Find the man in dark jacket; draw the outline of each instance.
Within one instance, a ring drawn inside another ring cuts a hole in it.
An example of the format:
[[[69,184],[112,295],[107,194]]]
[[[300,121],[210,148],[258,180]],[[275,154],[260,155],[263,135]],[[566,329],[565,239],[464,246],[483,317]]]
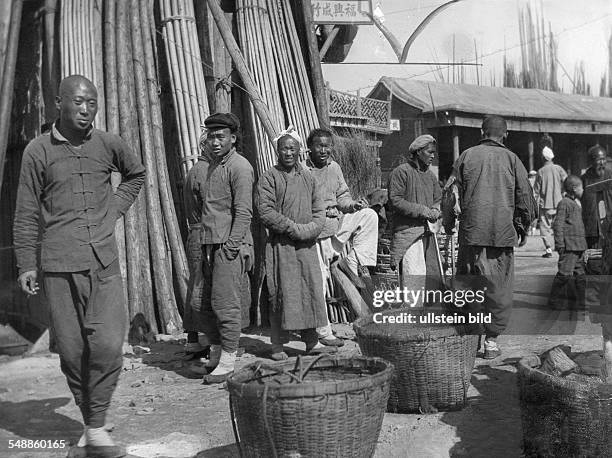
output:
[[[459,234],[458,274],[474,275],[487,285],[485,293],[484,312],[492,314],[492,322],[485,325],[485,359],[492,359],[502,354],[495,339],[506,329],[511,314],[514,271],[513,247],[518,243],[514,221],[518,220],[527,229],[535,217],[535,204],[526,169],[516,155],[504,146],[503,142],[507,136],[506,120],[498,116],[489,116],[482,122],[483,139],[479,144],[463,152],[454,165],[451,179],[455,178],[459,191],[461,212]]]
[[[193,189],[201,203],[201,221],[200,242],[202,246],[202,270],[201,309],[199,313],[203,329],[211,344],[209,362],[205,365],[213,371],[203,377],[204,384],[222,383],[233,372],[241,328],[241,283],[246,267],[245,259],[252,251],[252,236],[250,230],[252,214],[252,192],[254,181],[254,172],[248,161],[236,151],[235,146],[240,125],[237,117],[230,113],[214,113],[203,122],[207,130],[205,142],[211,156],[206,173],[206,180],[198,187]]]
[[[44,273],[43,284],[50,314],[50,324],[60,358],[61,368],[84,419],[85,430],[77,446],[86,448],[87,456],[117,457],[124,456],[124,452],[114,444],[104,427],[106,414],[122,368],[122,345],[127,325],[114,229],[116,220],[126,212],[135,200],[144,181],[145,169],[138,158],[120,137],[93,128],[92,123],[97,113],[97,91],[92,82],[80,75],[72,75],[61,81],[56,102],[60,117],[48,132],[32,140],[25,149],[22,160],[14,223],[14,239],[19,276],[18,282],[22,290],[30,296],[38,292],[37,256],[38,232],[42,226],[41,269]],[[112,171],[121,173],[123,181],[113,193],[110,177]]]

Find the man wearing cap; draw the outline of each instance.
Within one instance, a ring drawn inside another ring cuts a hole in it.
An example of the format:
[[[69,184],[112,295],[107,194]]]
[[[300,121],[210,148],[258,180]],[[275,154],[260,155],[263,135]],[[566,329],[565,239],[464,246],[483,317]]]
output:
[[[436,140],[430,135],[420,135],[408,147],[408,161],[394,169],[390,175],[388,187],[389,202],[393,212],[392,222],[393,234],[391,249],[391,264],[399,266],[401,288],[418,291],[426,286],[426,275],[435,273],[436,260],[435,245],[430,238],[434,236],[429,230],[428,223],[436,222],[440,217],[441,188],[435,175],[429,168],[435,156],[436,148]],[[422,296],[417,303],[408,305],[419,307],[423,305]]]
[[[205,384],[222,383],[233,372],[241,327],[241,280],[247,264],[246,259],[252,252],[252,236],[250,230],[252,214],[252,190],[254,182],[253,169],[247,160],[237,152],[235,146],[240,125],[238,118],[230,113],[215,113],[207,118],[204,123],[206,130],[205,147],[209,150],[210,156],[206,173],[206,181],[202,180],[192,191],[201,202],[201,221],[200,242],[202,246],[202,301],[200,314],[202,327],[211,344],[209,361],[204,365],[212,371],[203,378]]]
[[[469,284],[473,289],[484,290],[484,300],[482,304],[474,303],[472,311],[483,312],[491,315],[491,322],[484,325],[485,336],[484,357],[489,360],[500,356],[501,352],[497,344],[497,338],[507,327],[511,314],[513,301],[512,294],[514,274],[514,261],[513,250],[518,240],[516,226],[527,228],[535,217],[535,205],[526,169],[516,155],[504,146],[503,142],[507,136],[506,120],[498,116],[489,116],[483,121],[482,130],[484,138],[475,146],[463,152],[453,166],[453,171],[446,187],[455,182],[458,187],[461,210],[459,232],[459,248],[457,274],[469,276]],[[523,232],[520,243],[525,244],[526,236]]]
[[[318,128],[311,131],[307,139],[309,159],[302,165],[312,173],[322,194],[326,211],[325,225],[318,238],[322,276],[327,268],[327,263],[342,252],[345,244],[351,241],[351,249],[346,257],[339,262],[338,267],[351,278],[358,278],[359,271],[376,265],[378,237],[378,216],[374,210],[370,209],[366,199],[353,200],[339,164],[331,158],[335,147],[332,133],[329,129]],[[342,346],[344,341],[334,338],[329,322],[326,326],[317,329],[320,342],[326,345]]]
[[[538,200],[540,220],[539,219],[540,232],[545,248],[545,253],[541,256],[547,258],[552,257],[553,239],[553,233],[552,226],[556,213],[556,209],[563,196],[563,182],[567,178],[567,174],[561,166],[553,163],[554,155],[553,151],[550,147],[545,146],[542,151],[542,155],[545,162],[544,166],[539,169],[537,175],[534,190]]]

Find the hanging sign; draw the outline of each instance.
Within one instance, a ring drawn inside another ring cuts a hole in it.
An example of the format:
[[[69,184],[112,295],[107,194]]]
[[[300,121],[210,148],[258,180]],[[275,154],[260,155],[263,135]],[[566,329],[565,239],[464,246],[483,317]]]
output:
[[[345,0],[325,1],[311,0],[313,16],[313,22],[316,24],[372,24],[372,22],[366,13],[372,14],[372,0],[358,1]]]

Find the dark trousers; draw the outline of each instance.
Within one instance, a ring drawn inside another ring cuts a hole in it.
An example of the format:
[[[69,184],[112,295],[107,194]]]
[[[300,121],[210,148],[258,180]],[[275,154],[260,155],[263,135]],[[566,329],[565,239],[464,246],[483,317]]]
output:
[[[273,311],[271,306],[270,309],[269,315],[270,321],[270,335],[272,344],[285,344],[290,342],[289,333],[285,330],[282,329],[282,310]],[[308,348],[313,347],[318,341],[318,335],[315,328],[310,328],[299,331],[302,340]]]
[[[484,301],[479,305],[476,301],[465,308],[470,312],[483,312],[491,315],[491,323],[484,324],[485,334],[489,337],[496,337],[506,329],[512,313],[514,272],[514,252],[512,247],[471,246],[467,245],[460,245],[458,256],[458,280],[457,285],[464,285],[465,289],[484,290]]]
[[[95,428],[104,426],[106,414],[122,368],[122,347],[127,325],[127,321],[118,260],[107,267],[72,273],[45,273],[43,283],[44,292],[49,304],[51,329],[60,358],[61,367],[77,405],[81,411],[85,425]]]
[[[586,279],[584,261],[584,252],[580,251],[566,251],[559,255],[558,268],[558,272],[555,277],[552,284],[549,304],[553,309],[568,310],[584,309],[585,299]]]
[[[201,322],[205,333],[212,345],[221,345],[223,350],[231,353],[236,351],[238,347],[241,329],[241,285],[244,268],[242,259],[239,254],[234,260],[228,260],[219,245],[203,245],[202,272],[203,277],[202,300],[202,318]]]

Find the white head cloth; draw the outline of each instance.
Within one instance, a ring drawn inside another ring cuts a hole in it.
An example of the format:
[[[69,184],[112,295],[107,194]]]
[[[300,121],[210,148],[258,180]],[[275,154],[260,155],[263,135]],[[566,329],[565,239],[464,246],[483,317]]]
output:
[[[546,146],[546,147],[543,148],[542,152],[544,159],[548,161],[552,160],[555,156],[553,152],[550,148]]]
[[[297,131],[294,127],[293,125],[289,125],[288,128],[281,132],[278,136],[274,138],[272,142],[273,142],[275,150],[278,150],[278,142],[282,137],[286,136],[290,136],[294,139],[300,143],[300,149],[302,148],[303,144],[303,143],[302,139]]]

